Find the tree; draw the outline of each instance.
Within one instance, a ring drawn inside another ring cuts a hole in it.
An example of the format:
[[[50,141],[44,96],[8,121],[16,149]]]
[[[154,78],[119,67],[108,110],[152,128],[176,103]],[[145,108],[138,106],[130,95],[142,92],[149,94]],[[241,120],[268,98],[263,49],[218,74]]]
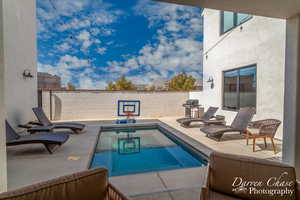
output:
[[[179,74],[178,75],[173,77],[169,82],[169,90],[193,90],[195,89],[195,85],[196,79],[194,78],[190,75],[188,75],[184,72],[183,72]]]
[[[156,89],[157,88],[153,85],[150,85],[147,89],[146,87],[146,91],[155,91]]]
[[[121,76],[120,79],[114,82],[109,82],[106,88],[106,90],[134,90],[138,89],[136,87],[131,81],[127,80],[125,76]]]
[[[70,90],[75,90],[77,88],[70,82],[67,83],[67,88]]]

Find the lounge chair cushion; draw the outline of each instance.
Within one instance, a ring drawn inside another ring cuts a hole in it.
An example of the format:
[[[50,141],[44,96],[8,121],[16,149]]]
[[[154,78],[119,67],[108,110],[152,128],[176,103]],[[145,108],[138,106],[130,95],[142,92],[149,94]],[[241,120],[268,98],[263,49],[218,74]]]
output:
[[[60,145],[64,143],[68,140],[69,136],[67,133],[63,132],[58,132],[56,133],[41,133],[30,135],[25,135],[18,138],[7,141],[7,145],[27,144],[37,143],[50,144],[58,144]]]
[[[76,130],[80,130],[80,131],[84,129],[85,127],[85,125],[83,124],[68,122],[64,122],[52,123],[48,118],[44,112],[42,108],[38,107],[32,109],[37,118],[42,125],[48,128],[63,128]]]
[[[240,178],[244,181],[262,181],[264,185],[254,187],[257,189],[275,190],[282,189],[288,189],[295,192],[289,196],[285,196],[284,200],[285,199],[293,200],[296,199],[295,193],[296,177],[294,168],[290,166],[280,163],[270,161],[266,160],[243,156],[225,154],[217,152],[213,152],[210,157],[210,168],[211,172],[210,179],[210,188],[215,191],[232,196],[239,198],[253,200],[275,200],[279,197],[275,195],[257,194],[250,194],[250,190],[251,186],[246,186],[246,192],[244,193],[239,190],[240,192],[234,191],[238,184]],[[280,182],[288,182],[292,181],[295,185],[283,187],[279,187],[272,185],[267,186],[267,181],[271,179],[271,183],[274,184],[276,177],[277,179],[281,176]],[[237,179],[235,187],[233,184],[236,179]]]
[[[196,118],[182,118],[175,120],[178,122],[182,124],[186,124],[188,125],[192,122],[200,122],[204,120],[208,120],[212,118],[217,111],[218,109],[218,107],[209,107],[207,111],[204,113],[202,117]]]
[[[214,136],[219,135],[219,133],[227,132],[231,131],[235,131],[232,127],[223,125],[213,125],[209,126],[206,126],[200,129],[203,132],[209,135],[210,136]]]
[[[51,122],[46,115],[41,107],[35,107],[37,108],[32,108],[33,111],[37,118],[39,122],[43,124],[45,126],[51,126],[52,124]]]
[[[94,169],[70,175],[47,181],[33,185],[17,190],[10,192],[0,194],[0,200],[104,200],[107,192],[108,182],[108,174],[107,169],[101,168]]]
[[[187,117],[185,118],[180,118],[176,120],[178,123],[181,123],[185,121],[193,119],[194,118]]]
[[[183,118],[185,119],[181,118],[183,119],[177,120],[177,121],[182,124],[192,122],[200,122],[204,120],[201,118]]]
[[[84,129],[85,125],[83,124],[76,123],[66,122],[59,122],[57,123],[52,123],[55,129],[56,128],[71,128],[80,130]]]
[[[255,113],[255,110],[252,108],[241,108],[232,122],[231,125],[234,129],[242,130],[246,130],[249,123],[252,119]]]

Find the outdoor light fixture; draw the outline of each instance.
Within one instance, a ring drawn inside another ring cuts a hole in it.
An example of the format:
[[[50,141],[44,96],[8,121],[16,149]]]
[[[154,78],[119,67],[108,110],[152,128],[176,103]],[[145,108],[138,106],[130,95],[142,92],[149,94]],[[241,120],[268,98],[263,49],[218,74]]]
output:
[[[211,86],[210,86],[212,90],[214,87],[214,80],[212,76],[210,76],[207,82],[207,83],[211,83]]]
[[[32,75],[30,70],[26,69],[25,69],[23,73],[23,77],[26,78],[32,78],[35,76]]]

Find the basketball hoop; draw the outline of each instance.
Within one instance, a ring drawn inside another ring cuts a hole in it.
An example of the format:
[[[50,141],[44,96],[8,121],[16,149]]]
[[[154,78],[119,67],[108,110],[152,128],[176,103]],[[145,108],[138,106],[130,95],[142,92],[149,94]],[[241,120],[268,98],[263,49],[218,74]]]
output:
[[[131,112],[125,111],[124,114],[126,115],[127,119],[131,119],[129,118],[133,116],[133,113]]]

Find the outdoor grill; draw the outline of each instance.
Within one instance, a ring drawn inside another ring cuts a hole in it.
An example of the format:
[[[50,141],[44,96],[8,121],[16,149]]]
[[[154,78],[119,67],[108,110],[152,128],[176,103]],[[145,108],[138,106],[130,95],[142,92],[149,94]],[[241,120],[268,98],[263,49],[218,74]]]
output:
[[[199,104],[199,100],[195,99],[188,99],[183,105],[184,108],[185,106],[185,117],[191,118],[192,116],[192,112],[193,110],[195,114],[194,117],[199,117],[199,111],[202,106]]]

